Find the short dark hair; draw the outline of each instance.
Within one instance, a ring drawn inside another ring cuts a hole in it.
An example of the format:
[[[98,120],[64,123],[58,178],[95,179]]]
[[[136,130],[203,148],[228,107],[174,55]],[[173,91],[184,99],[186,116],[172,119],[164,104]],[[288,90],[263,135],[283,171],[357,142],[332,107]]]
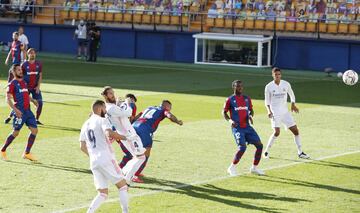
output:
[[[162,103],[163,106],[166,102],[167,103],[171,105],[173,104],[168,100],[163,100]]]
[[[102,106],[105,105],[105,102],[101,100],[95,100],[92,105],[92,109],[94,113],[97,108]]]
[[[16,67],[20,67],[20,64],[13,64],[10,69],[10,70],[14,75],[15,73],[15,69]]]
[[[113,88],[110,86],[106,86],[103,88],[103,92],[102,90],[101,95],[106,96],[109,90]]]
[[[19,34],[16,30],[14,33],[13,31],[13,36],[14,34],[18,36],[19,36]]]
[[[277,67],[273,67],[272,72],[272,73],[279,72],[277,71],[281,72],[281,69]]]
[[[241,83],[243,82],[240,80],[234,80],[232,83],[232,88],[234,88],[236,84]]]
[[[130,93],[129,93],[125,95],[125,98],[130,98],[133,99],[136,103],[137,101],[137,99],[135,95]]]

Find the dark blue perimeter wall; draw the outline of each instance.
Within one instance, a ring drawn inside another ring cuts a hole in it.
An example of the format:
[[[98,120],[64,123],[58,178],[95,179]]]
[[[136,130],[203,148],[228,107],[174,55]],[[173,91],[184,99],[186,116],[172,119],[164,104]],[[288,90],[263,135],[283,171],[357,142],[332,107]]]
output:
[[[192,37],[193,33],[184,32],[137,30],[102,27],[101,46],[98,55],[106,57],[131,58],[169,61],[193,63],[194,55],[194,40]],[[324,71],[324,68],[330,67],[337,71],[343,71],[349,69],[360,71],[360,40],[349,41],[317,39],[299,38],[280,37],[272,44],[273,62],[281,68]],[[45,52],[76,54],[77,42],[73,37],[75,26],[47,25],[25,25],[25,34],[29,37],[30,46]],[[11,33],[17,30],[19,25],[12,23],[0,23],[0,41],[7,42],[11,40]]]

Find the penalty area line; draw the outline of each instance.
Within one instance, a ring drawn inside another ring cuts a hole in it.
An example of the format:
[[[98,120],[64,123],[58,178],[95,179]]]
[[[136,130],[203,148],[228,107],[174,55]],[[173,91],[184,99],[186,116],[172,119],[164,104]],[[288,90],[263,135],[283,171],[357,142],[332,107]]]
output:
[[[154,191],[147,192],[136,194],[130,195],[130,197],[138,197],[156,194],[163,192],[166,192],[171,190],[185,188],[194,185],[200,185],[217,181],[225,180],[231,178],[239,176],[241,176],[249,174],[251,172],[244,172],[235,176],[230,176],[228,175],[200,181],[193,182],[188,184],[184,184],[173,186],[175,187],[166,188]],[[314,159],[307,160],[295,162],[290,163],[266,168],[262,169],[265,171],[273,170],[283,168],[289,167],[301,164],[304,164],[316,161],[328,159],[352,154],[360,153],[360,149],[355,151],[351,151],[332,155],[322,157]],[[57,211],[52,212],[54,213],[64,213],[78,210],[83,209],[88,207],[90,203],[86,204],[84,204],[77,207],[65,209]],[[118,201],[118,198],[112,198],[114,199],[109,199],[104,203],[109,203]]]

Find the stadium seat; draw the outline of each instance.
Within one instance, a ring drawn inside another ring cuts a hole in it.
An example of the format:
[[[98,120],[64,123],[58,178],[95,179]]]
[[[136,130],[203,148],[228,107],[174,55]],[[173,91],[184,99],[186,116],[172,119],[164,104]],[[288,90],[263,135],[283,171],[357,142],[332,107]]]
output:
[[[305,22],[296,22],[296,31],[304,32],[305,30]]]
[[[254,29],[255,20],[245,20],[244,28],[247,29]]]
[[[180,16],[170,16],[170,24],[173,25],[180,25]]]
[[[88,18],[88,12],[87,12],[82,11],[78,12],[78,19],[87,20]]]
[[[295,31],[295,23],[297,22],[289,22],[289,21],[285,23],[285,30],[288,31]]]
[[[235,22],[235,26],[234,27],[238,29],[243,29],[245,24],[245,21],[240,19],[236,19]]]
[[[182,25],[188,25],[189,23],[189,17],[187,16],[182,16],[181,21],[182,19]]]
[[[336,34],[338,31],[337,30],[338,24],[328,24],[327,27],[327,32],[330,33]]]
[[[105,21],[109,22],[113,22],[114,20],[114,13],[105,13]]]
[[[338,27],[338,33],[340,33],[347,34],[348,32],[349,25],[348,24],[340,23]]]
[[[265,20],[256,20],[255,23],[255,29],[259,29],[263,30],[265,25]]]
[[[232,28],[234,22],[235,25],[235,20],[231,19],[225,19],[225,28]]]
[[[134,14],[133,17],[133,22],[139,24],[141,23],[142,14]]]
[[[161,24],[165,25],[169,25],[170,23],[170,16],[168,15],[162,15],[161,18]]]
[[[60,13],[61,18],[67,20],[65,19],[69,19],[69,13],[70,11],[61,10]]]
[[[349,33],[359,35],[359,24],[349,24]]]
[[[156,24],[160,24],[161,22],[161,15],[155,15],[155,22]]]
[[[152,22],[152,15],[147,14],[143,14],[142,17],[142,23],[145,24],[151,24]]]
[[[126,23],[131,23],[132,21],[132,14],[130,13],[124,13],[123,20],[122,21]]]
[[[324,33],[328,32],[327,31],[327,25],[324,23],[320,23],[319,26],[319,32]]]
[[[280,21],[276,22],[276,30],[280,31],[284,31],[285,27],[285,22],[278,22]]]
[[[267,20],[265,23],[265,29],[268,30],[274,30],[274,26],[275,22],[270,20]]]
[[[214,22],[215,24],[215,19],[213,18],[207,18],[206,21],[206,26],[210,27],[214,27],[215,26]]]
[[[123,14],[121,13],[115,13],[114,16],[114,22],[121,22],[122,20]]]
[[[69,19],[73,19],[77,20],[78,18],[78,12],[76,11],[69,11]]]
[[[224,27],[224,18],[216,18],[215,21],[215,27],[222,28]]]
[[[307,22],[306,25],[306,31],[309,32],[316,32],[317,30],[317,23],[311,22]]]
[[[104,21],[105,17],[105,13],[103,12],[96,12],[95,16],[95,20],[98,21]]]
[[[89,13],[88,11],[88,19],[91,20],[95,20],[95,16],[96,16],[94,11],[90,11]]]

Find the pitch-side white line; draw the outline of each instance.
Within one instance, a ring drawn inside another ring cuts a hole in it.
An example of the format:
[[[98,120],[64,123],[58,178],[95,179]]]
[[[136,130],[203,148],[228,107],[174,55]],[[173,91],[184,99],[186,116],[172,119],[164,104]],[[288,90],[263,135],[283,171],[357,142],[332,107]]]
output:
[[[227,179],[231,178],[233,177],[226,175],[228,176],[224,176],[210,179],[206,180],[193,182],[188,184],[183,184],[175,186],[170,188],[166,188],[154,191],[147,192],[131,195],[129,196],[132,197],[138,197],[155,194],[172,190],[177,189],[179,189],[194,185],[199,185],[208,183]],[[288,167],[300,164],[307,163],[320,160],[328,159],[351,154],[360,153],[360,150],[355,150],[357,151],[353,151],[322,157],[318,158],[299,162],[295,162],[271,167],[263,169],[265,171]],[[61,210],[52,212],[55,213],[63,213],[77,210],[81,209],[86,208],[89,206],[89,202],[88,204],[80,205],[82,206]],[[106,203],[114,202],[119,200],[117,198],[113,198],[106,201]],[[251,173],[249,172],[244,172],[236,176],[240,176],[245,175]]]

